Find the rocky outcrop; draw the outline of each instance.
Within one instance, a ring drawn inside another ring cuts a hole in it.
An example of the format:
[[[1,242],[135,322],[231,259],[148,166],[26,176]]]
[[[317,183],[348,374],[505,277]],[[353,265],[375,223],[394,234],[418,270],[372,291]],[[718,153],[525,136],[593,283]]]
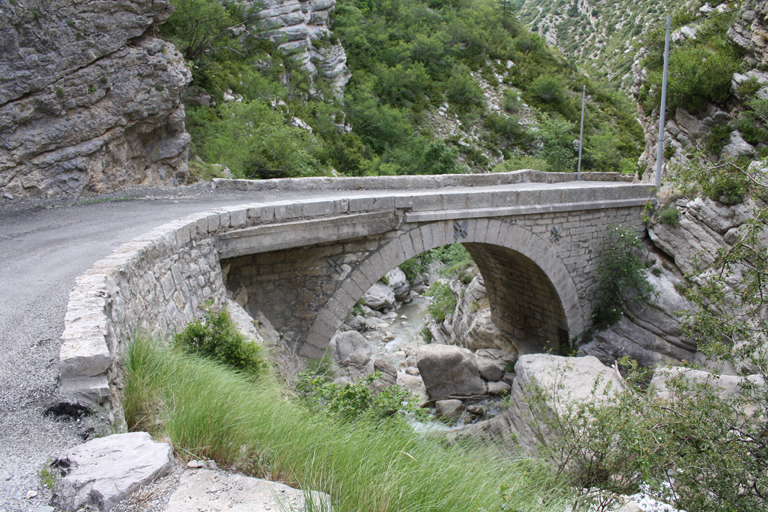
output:
[[[472,280],[463,293],[458,294],[457,307],[451,318],[451,330],[453,337],[453,343],[475,351],[488,348],[499,349],[512,354],[517,354],[518,346],[510,336],[502,331],[492,322],[490,307],[482,276],[478,274]]]
[[[298,512],[316,510],[333,511],[330,496],[316,491],[304,491],[276,482],[208,469],[199,469],[184,472],[179,481],[178,487],[171,496],[164,512],[184,512],[202,510],[229,510],[241,512],[257,512],[287,510]]]
[[[768,2],[762,1],[745,2],[734,23],[729,30],[727,35],[730,40],[745,51],[745,63],[752,67],[758,67],[768,65]]]
[[[185,129],[181,90],[192,78],[181,57],[172,44],[153,37],[153,28],[168,18],[173,10],[169,1],[123,0],[112,2],[75,2],[71,0],[55,0],[46,4],[4,3],[0,10],[0,121],[0,190],[16,195],[49,195],[112,191],[135,185],[184,183],[188,175],[189,136]]]
[[[512,386],[509,408],[501,415],[488,421],[463,428],[458,436],[479,435],[503,440],[522,452],[534,453],[539,443],[545,443],[555,434],[548,426],[548,421],[557,416],[567,421],[568,408],[575,403],[589,401],[599,402],[607,399],[615,391],[623,389],[621,378],[613,369],[605,366],[594,356],[568,358],[545,354],[522,355],[515,366],[516,377]],[[530,406],[532,399],[536,406]]]
[[[73,448],[62,457],[54,462],[53,466],[61,470],[63,477],[56,482],[54,493],[54,504],[64,510],[89,510],[108,511],[127,498],[141,486],[152,482],[156,479],[169,473],[173,467],[173,450],[169,444],[153,442],[149,434],[142,432],[118,434],[92,440],[82,445]]]
[[[329,28],[329,18],[336,5],[335,0],[310,0],[306,1],[292,0],[266,0],[261,2],[245,2],[260,9],[259,14],[261,25],[257,32],[273,41],[284,54],[292,56],[314,77],[320,76],[328,80],[336,91],[341,92],[352,75],[346,66],[347,58],[343,46],[334,39]]]

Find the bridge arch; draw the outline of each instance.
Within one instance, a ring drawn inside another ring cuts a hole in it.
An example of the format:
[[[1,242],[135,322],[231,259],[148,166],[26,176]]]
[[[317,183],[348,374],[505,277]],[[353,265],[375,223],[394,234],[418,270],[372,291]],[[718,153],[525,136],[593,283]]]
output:
[[[581,334],[588,325],[588,319],[580,304],[577,288],[565,265],[556,254],[552,243],[511,221],[498,219],[469,219],[459,223],[460,229],[451,221],[427,222],[407,230],[401,229],[388,243],[355,266],[317,314],[299,351],[304,356],[317,357],[323,352],[349,312],[370,287],[392,268],[431,249],[458,242],[463,243],[477,264],[488,291],[493,321],[498,327],[516,338],[530,341],[542,346],[549,342],[553,347],[573,336]]]

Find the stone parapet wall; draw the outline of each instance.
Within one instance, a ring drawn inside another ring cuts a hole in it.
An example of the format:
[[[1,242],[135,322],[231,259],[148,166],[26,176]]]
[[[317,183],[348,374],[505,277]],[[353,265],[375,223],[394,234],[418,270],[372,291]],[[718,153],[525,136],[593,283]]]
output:
[[[577,181],[577,175],[573,173],[550,173],[532,170],[522,170],[506,173],[468,174],[387,176],[348,177],[344,178],[324,177],[258,180],[234,179],[213,179],[213,186],[225,190],[256,192],[308,192],[320,190],[383,190],[434,189],[456,187],[472,187],[506,185],[525,183],[560,183]],[[634,177],[617,173],[593,172],[595,173],[581,173],[580,181],[619,182],[632,182]]]
[[[109,385],[118,377],[118,367],[125,343],[136,332],[164,335],[178,330],[194,318],[200,304],[206,301],[222,303],[226,295],[218,256],[213,240],[217,233],[245,226],[247,214],[246,210],[229,208],[196,214],[161,226],[121,246],[109,256],[95,263],[88,272],[78,278],[69,299],[60,353],[60,375],[63,395],[78,402],[97,403],[116,398]]]

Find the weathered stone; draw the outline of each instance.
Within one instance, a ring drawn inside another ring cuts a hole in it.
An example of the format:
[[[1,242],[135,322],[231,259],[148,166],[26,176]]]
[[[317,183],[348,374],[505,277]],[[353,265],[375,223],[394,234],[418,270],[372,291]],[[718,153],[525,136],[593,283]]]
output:
[[[745,141],[738,130],[731,132],[729,142],[722,148],[722,154],[735,158],[743,156],[751,157],[755,155],[756,151],[752,145]]]
[[[171,496],[164,512],[195,512],[203,510],[229,510],[237,512],[262,512],[282,510],[289,510],[297,512],[306,512],[310,510],[333,510],[329,496],[323,493],[292,488],[284,484],[237,474],[204,469],[185,471],[180,480],[178,487]],[[312,503],[306,502],[308,497]]]
[[[390,363],[383,359],[377,359],[374,361],[373,368],[374,372],[380,372],[381,376],[371,383],[371,388],[375,394],[383,390],[383,389],[397,384],[397,371]]]
[[[504,381],[498,381],[496,382],[487,382],[488,395],[507,395],[511,390],[511,385]]]
[[[584,357],[568,358],[544,354],[522,355],[516,365],[517,376],[512,387],[509,408],[501,415],[482,424],[465,427],[459,435],[481,435],[505,439],[524,452],[534,453],[538,442],[547,442],[554,433],[550,431],[544,418],[556,414],[565,414],[570,404],[587,401],[602,401],[616,391],[624,388],[621,379],[614,370],[605,366],[596,358],[588,356]],[[531,395],[538,388],[545,393],[545,400],[532,409],[527,403]]]
[[[417,400],[421,404],[426,403],[428,399],[427,391],[422,379],[419,375],[411,375],[404,373],[398,373],[397,384],[408,390]]]
[[[138,433],[118,434],[92,440],[72,449],[54,463],[65,470],[65,476],[56,482],[53,504],[66,510],[74,510],[87,505],[101,511],[108,511],[140,487],[171,471],[173,462],[173,451],[167,443],[155,443],[147,433]]]
[[[716,375],[700,370],[682,367],[661,367],[655,372],[650,385],[660,399],[671,399],[673,394],[671,382],[677,379],[682,379],[689,385],[706,384],[712,387],[718,397],[725,400],[735,398],[743,392],[741,387],[747,384],[758,386],[765,386],[765,382],[761,375],[752,375],[744,377],[733,375]],[[744,411],[749,414],[755,411]]]
[[[156,26],[167,19],[172,11],[170,2],[133,0],[97,4],[59,0],[34,13],[21,5],[7,5],[0,19],[4,50],[0,56],[0,166],[0,189],[16,195],[76,195],[85,192],[107,192],[137,185],[185,183],[188,173],[189,134],[185,130],[181,91],[191,79],[191,74],[173,44],[151,37]]]
[[[391,289],[385,284],[379,282],[375,284],[364,294],[363,299],[370,308],[381,311],[381,310],[394,307],[396,303],[395,295]]]
[[[436,414],[438,417],[446,419],[453,420],[459,417],[463,409],[463,404],[461,400],[455,399],[451,399],[447,400],[439,400],[435,402]]]
[[[335,335],[331,340],[329,346],[333,358],[337,361],[345,361],[352,353],[359,353],[369,357],[373,355],[375,351],[373,346],[357,331],[347,331]]]
[[[486,390],[476,365],[474,354],[465,348],[448,345],[436,345],[432,344],[421,347],[417,354],[417,364],[429,396],[433,400],[445,397],[478,395],[484,394]]]
[[[395,267],[386,274],[388,285],[394,294],[396,299],[400,301],[404,301],[408,298],[410,291],[410,285],[406,275],[399,267]]]
[[[501,379],[508,367],[512,366],[517,359],[517,355],[508,353],[502,350],[496,349],[480,349],[475,354],[478,368],[482,377],[488,381],[497,381]]]

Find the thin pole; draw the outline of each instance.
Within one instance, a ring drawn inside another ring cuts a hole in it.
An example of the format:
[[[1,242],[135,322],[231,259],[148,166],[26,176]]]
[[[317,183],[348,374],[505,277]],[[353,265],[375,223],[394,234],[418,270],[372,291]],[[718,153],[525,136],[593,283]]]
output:
[[[666,25],[665,50],[664,59],[663,76],[659,126],[659,136],[657,156],[656,181],[655,181],[657,189],[660,185],[662,168],[665,120],[666,104],[667,82],[669,54],[670,29],[671,23],[671,16],[668,15]]]
[[[585,91],[586,87],[584,84],[583,89],[582,98],[581,121],[580,131],[579,148],[578,160],[577,175],[577,180],[580,180],[580,173],[582,157],[583,137],[584,120],[585,102]]]

